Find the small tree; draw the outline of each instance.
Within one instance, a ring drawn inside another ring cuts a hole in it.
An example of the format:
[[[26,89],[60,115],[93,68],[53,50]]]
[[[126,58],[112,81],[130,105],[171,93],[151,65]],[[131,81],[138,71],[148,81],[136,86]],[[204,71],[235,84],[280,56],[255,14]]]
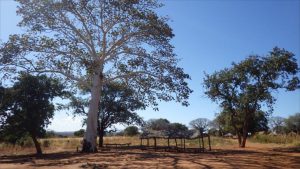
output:
[[[286,126],[288,132],[294,132],[298,134],[300,133],[300,113],[295,113],[295,114],[290,116],[285,120]]]
[[[200,132],[200,134],[204,134],[202,133],[205,132],[207,130],[210,123],[210,120],[206,118],[199,118],[194,120],[193,120],[189,123],[191,127]]]
[[[152,119],[148,120],[146,124],[143,128],[145,129],[143,130],[153,130],[160,131],[167,130],[169,126],[170,122],[166,119],[165,119],[159,118],[161,119]]]
[[[178,137],[183,137],[187,135],[188,133],[187,134],[188,130],[188,127],[183,124],[179,123],[170,123],[168,126],[167,131],[166,129],[166,134],[170,137],[174,136],[175,138]]]
[[[21,138],[27,134],[31,137],[35,145],[37,154],[43,154],[39,143],[36,137],[41,137],[46,133],[45,128],[50,123],[50,119],[53,117],[55,108],[51,101],[57,96],[62,96],[67,93],[63,92],[64,86],[57,81],[59,80],[47,78],[46,76],[34,76],[27,74],[22,74],[18,79],[19,81],[14,84],[12,88],[8,88],[3,91],[3,87],[0,97],[1,98],[0,107],[1,112],[0,117],[2,120],[0,124],[0,135],[14,136],[9,138],[14,140],[7,140],[10,141],[15,141]]]
[[[283,134],[285,131],[285,121],[286,119],[282,117],[278,116],[274,116],[276,117],[271,117],[269,120],[270,128],[271,126],[272,131],[278,134]]]
[[[135,136],[139,134],[138,127],[134,126],[129,126],[125,128],[124,131],[124,135],[129,136]]]
[[[255,116],[255,113],[261,110],[262,106],[265,105],[270,109],[264,113],[271,113],[273,109],[273,105],[276,99],[272,96],[272,92],[282,88],[291,91],[295,90],[299,88],[300,81],[297,75],[299,71],[298,65],[293,53],[287,51],[276,47],[265,57],[255,56],[251,56],[237,64],[234,62],[232,68],[227,68],[218,72],[216,72],[211,75],[206,75],[204,82],[204,86],[206,90],[205,94],[214,101],[218,102],[222,108],[230,113],[231,123],[238,136],[239,146],[241,147],[245,147],[247,137],[248,137],[249,128]],[[242,126],[238,126],[239,121],[243,121]]]

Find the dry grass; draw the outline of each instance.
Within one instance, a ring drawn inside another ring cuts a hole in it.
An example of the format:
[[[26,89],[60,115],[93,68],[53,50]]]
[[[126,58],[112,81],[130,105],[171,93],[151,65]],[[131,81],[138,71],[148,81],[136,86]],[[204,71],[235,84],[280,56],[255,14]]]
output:
[[[252,142],[268,144],[272,143],[277,144],[292,145],[296,146],[300,146],[300,135],[295,134],[273,135],[258,134],[256,135],[255,135],[249,139]]]
[[[272,144],[267,144],[253,143],[249,142],[247,148],[243,149],[239,148],[235,145],[221,146],[211,152],[201,153],[180,153],[149,150],[131,149],[110,149],[91,154],[77,153],[73,151],[64,149],[59,151],[52,152],[48,152],[41,156],[36,156],[31,154],[21,155],[0,155],[0,169],[32,169],[36,168],[43,169],[65,168],[70,169],[80,169],[84,168],[89,169],[112,168],[137,169],[142,168],[146,169],[148,168],[152,169],[163,168],[179,168],[177,169],[186,168],[196,169],[207,168],[243,168],[247,169],[252,168],[300,168],[300,151],[292,148],[284,148],[276,147]],[[57,144],[66,145],[63,139],[53,141]],[[121,141],[122,137],[118,137],[117,140],[110,138],[116,143]]]
[[[49,138],[45,139],[40,139],[39,141],[41,144],[43,152],[49,153],[53,152],[62,151],[74,151],[74,153],[77,149],[80,149],[81,145],[82,138]],[[24,147],[18,145],[4,144],[0,144],[0,154],[12,154],[16,155],[20,154],[35,153],[34,145]],[[140,146],[140,141],[139,137],[114,136],[115,137],[104,137],[104,143],[107,144],[115,144],[113,143],[119,144],[130,143],[131,146]],[[237,147],[237,140],[227,138],[215,137],[211,137],[211,141],[212,149],[216,149],[233,146]],[[186,148],[195,148],[199,147],[199,140],[186,140]],[[163,139],[157,139],[157,146],[167,146],[167,140]],[[253,138],[248,140],[247,144],[252,143],[262,143]],[[291,146],[297,146],[294,141],[293,144],[279,144],[284,147]],[[170,145],[175,147],[175,140],[170,140]],[[150,138],[149,142],[150,146],[154,144],[154,140]],[[180,148],[182,141],[177,139],[177,144]],[[208,147],[208,142],[206,137],[205,142],[205,147],[209,148]],[[143,139],[143,145],[147,145],[147,141]],[[272,146],[276,145],[278,144],[272,144]],[[270,144],[266,144],[266,146]]]

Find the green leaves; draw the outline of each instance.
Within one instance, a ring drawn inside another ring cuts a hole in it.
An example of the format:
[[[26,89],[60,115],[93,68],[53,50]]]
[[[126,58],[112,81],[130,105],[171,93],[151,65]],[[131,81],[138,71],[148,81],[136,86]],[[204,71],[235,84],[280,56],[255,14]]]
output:
[[[283,49],[276,47],[265,57],[255,56],[250,56],[239,63],[233,63],[231,68],[229,68],[216,72],[211,75],[206,75],[204,80],[205,94],[214,101],[218,102],[222,108],[230,113],[230,117],[231,123],[239,136],[244,135],[244,139],[246,139],[247,133],[250,129],[256,128],[259,124],[264,124],[266,120],[265,116],[269,115],[273,110],[273,105],[276,100],[272,95],[272,92],[282,88],[291,91],[298,89],[300,84],[299,77],[299,70],[294,54]],[[261,112],[260,109],[267,107],[268,111]],[[257,117],[259,117],[262,123],[256,123]],[[263,113],[263,115],[256,115],[257,112]],[[264,129],[264,126],[259,127]]]
[[[45,131],[44,128],[50,123],[50,119],[54,116],[54,106],[51,101],[56,97],[62,97],[67,94],[64,90],[64,86],[56,79],[51,79],[45,76],[34,76],[27,74],[21,74],[17,82],[10,88],[1,88],[0,93],[0,102],[1,100],[0,109],[0,117],[1,121],[0,126],[0,134],[11,133],[15,133],[17,139],[28,133],[32,136],[39,137],[43,135]]]
[[[224,101],[221,103],[227,104],[232,107],[238,106],[239,107],[250,107],[255,110],[258,110],[259,104],[266,103],[270,106],[273,104],[273,98],[271,92],[280,88],[284,88],[290,91],[295,90],[299,87],[299,79],[297,76],[299,69],[295,58],[293,58],[293,54],[283,49],[280,49],[276,47],[267,57],[251,56],[238,64],[234,63],[232,68],[223,70],[207,76],[204,80],[204,87],[207,89],[205,93],[214,100]]]

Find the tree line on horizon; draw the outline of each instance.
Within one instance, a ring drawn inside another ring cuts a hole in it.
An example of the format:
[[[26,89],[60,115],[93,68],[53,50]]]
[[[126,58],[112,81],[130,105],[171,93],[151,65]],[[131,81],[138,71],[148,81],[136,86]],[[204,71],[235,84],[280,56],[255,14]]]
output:
[[[55,109],[70,109],[73,115],[85,115],[86,132],[83,139],[82,152],[97,152],[97,136],[100,136],[99,145],[103,145],[103,134],[116,123],[141,125],[143,121],[135,111],[149,107],[158,110],[158,101],[175,101],[185,106],[189,106],[188,99],[192,91],[189,87],[187,82],[190,78],[178,64],[178,60],[170,41],[174,36],[172,28],[168,25],[168,18],[160,16],[154,11],[163,5],[155,0],[133,1],[106,0],[100,1],[93,0],[75,1],[28,1],[16,0],[19,4],[17,12],[22,18],[18,25],[26,30],[24,34],[15,34],[10,36],[8,41],[0,44],[0,75],[3,82],[7,80],[12,82],[10,87],[0,87],[0,134],[7,136],[5,133],[23,132],[29,134],[36,143],[37,153],[41,155],[36,138],[44,134],[44,129],[49,123]],[[276,99],[272,94],[280,89],[292,91],[300,88],[299,68],[294,54],[282,48],[275,47],[265,56],[252,55],[238,63],[234,63],[228,68],[205,75],[203,86],[207,96],[221,107],[222,111],[220,115],[229,119],[231,126],[238,137],[239,147],[245,147],[248,134],[261,123],[255,123],[261,121],[272,113]],[[71,101],[66,105],[54,105],[52,100],[56,97],[67,98]],[[46,81],[49,88],[44,86]]]

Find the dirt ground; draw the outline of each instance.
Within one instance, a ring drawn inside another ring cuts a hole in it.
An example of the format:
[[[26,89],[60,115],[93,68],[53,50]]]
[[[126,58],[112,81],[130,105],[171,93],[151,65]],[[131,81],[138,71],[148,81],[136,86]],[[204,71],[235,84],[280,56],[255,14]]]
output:
[[[34,155],[2,155],[6,153],[0,152],[0,169],[24,169],[39,168],[43,169],[60,168],[65,168],[69,169],[78,168],[88,169],[109,168],[129,168],[127,169],[138,168],[190,168],[194,169],[203,168],[237,168],[235,169],[244,168],[295,168],[300,169],[300,147],[289,148],[285,147],[285,148],[269,145],[257,144],[251,143],[247,148],[243,149],[233,146],[222,147],[217,149],[213,149],[211,152],[199,153],[186,153],[168,152],[148,150],[132,149],[123,150],[119,149],[108,149],[92,154],[85,154],[79,153],[69,150],[68,151],[46,152],[42,157],[37,157]]]

